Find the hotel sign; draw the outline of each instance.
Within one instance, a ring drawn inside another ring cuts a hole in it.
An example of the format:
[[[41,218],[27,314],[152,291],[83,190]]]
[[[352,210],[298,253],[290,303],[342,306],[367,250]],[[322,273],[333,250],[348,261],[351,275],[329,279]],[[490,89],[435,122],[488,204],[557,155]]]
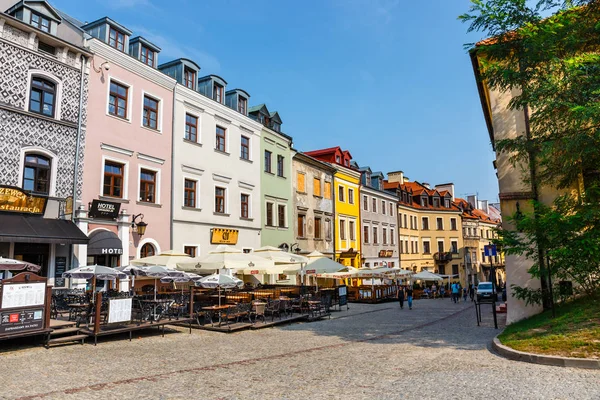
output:
[[[211,244],[224,244],[233,245],[237,244],[239,232],[240,231],[232,229],[213,228],[211,231]]]
[[[26,192],[19,188],[8,186],[0,186],[0,211],[29,214],[42,215],[44,214],[47,202],[47,197],[35,196]]]
[[[93,200],[89,211],[88,216],[91,218],[105,219],[112,220],[116,220],[119,214],[120,207],[120,203],[110,202],[109,201]]]

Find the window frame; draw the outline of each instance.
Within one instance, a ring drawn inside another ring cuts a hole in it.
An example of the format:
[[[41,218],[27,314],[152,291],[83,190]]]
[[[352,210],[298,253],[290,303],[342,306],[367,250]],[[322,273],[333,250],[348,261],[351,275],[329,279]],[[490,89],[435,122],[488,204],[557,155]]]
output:
[[[339,220],[339,224],[340,240],[346,241],[346,220],[342,219]]]
[[[227,128],[221,127],[223,126],[216,125],[215,132],[215,150],[216,150],[223,153],[227,153]],[[220,129],[222,132],[222,136],[219,132]],[[221,143],[222,145],[222,150],[221,147]]]
[[[364,225],[363,228],[363,243],[368,244],[369,244],[369,236],[370,226],[366,225]]]
[[[213,82],[213,94],[212,98],[213,100],[219,102],[217,103],[223,104],[223,97],[224,87],[220,84],[216,82]]]
[[[307,237],[306,226],[306,214],[300,213],[299,213],[297,217],[297,227],[296,236],[299,238],[305,238]]]
[[[227,209],[227,188],[225,187],[219,186],[215,186],[214,191],[214,212],[215,214],[226,215],[228,210]],[[219,202],[221,202],[222,207],[222,211],[219,211]],[[218,195],[217,192],[219,190],[223,190],[222,195]]]
[[[322,217],[316,217],[315,215],[314,222],[314,239],[315,239],[319,240],[323,238],[322,231]]]
[[[158,191],[159,183],[159,171],[145,167],[145,166],[140,165],[138,175],[138,201],[143,203],[156,204],[160,204],[158,199],[159,189]],[[141,195],[142,195],[142,190],[144,186],[149,184],[143,182],[150,182],[153,186],[152,194],[153,198],[153,201],[148,201],[143,199]],[[151,173],[153,176],[153,181],[143,180],[142,175],[145,171]]]
[[[273,153],[269,150],[265,150],[264,153],[264,172],[271,174],[273,174],[272,169],[272,155]]]
[[[145,128],[160,132],[162,120],[161,115],[162,104],[162,100],[142,90],[142,126]],[[147,113],[152,113],[153,111],[156,115],[156,122],[155,120],[156,127],[152,127],[150,123],[153,120],[149,117],[147,118]],[[146,105],[146,99],[156,102],[156,108],[152,108]],[[148,119],[148,124],[146,123],[146,119]]]
[[[146,46],[142,45],[141,44],[140,53],[140,61],[145,64],[153,68],[154,68],[155,60],[155,55],[156,55],[155,51]]]
[[[33,193],[46,195],[50,195],[52,190],[53,166],[53,158],[37,152],[30,151],[23,154],[23,164],[20,181],[22,189]],[[35,190],[39,179],[39,172],[42,170],[47,171],[47,178],[46,185],[47,191],[41,191]],[[26,178],[25,169],[30,168],[34,169],[33,190],[25,188],[25,180],[31,180]],[[27,157],[34,157],[43,159],[48,161],[47,167],[43,164],[28,162]]]
[[[297,171],[296,178],[296,188],[297,192],[302,193],[307,193],[306,190],[306,174],[303,172]],[[300,184],[302,181],[302,185]],[[302,176],[302,178],[299,177]]]
[[[348,224],[349,240],[352,241],[356,241],[356,222],[352,220],[348,220]]]
[[[372,229],[372,244],[376,245],[379,244],[378,229],[378,227],[377,226],[373,226]]]
[[[156,255],[158,251],[156,247],[153,243],[149,242],[147,242],[140,246],[140,258]],[[152,254],[148,254],[147,247],[151,247],[152,249]]]
[[[277,157],[277,176],[280,177],[285,177],[284,174],[284,163],[285,157],[282,155],[278,154]]]
[[[198,180],[186,177],[184,177],[183,194],[183,207],[190,208],[199,208],[198,195]],[[189,197],[188,197],[187,193],[193,193],[193,197],[194,203],[193,205],[188,204]],[[194,183],[193,190],[188,188],[186,184],[188,182]]]
[[[450,220],[451,230],[455,231],[458,230],[457,219],[455,218],[451,218]]]
[[[444,229],[444,224],[443,217],[436,217],[436,229],[439,230],[443,231]]]
[[[348,204],[354,204],[354,189],[352,188],[348,188]]]
[[[277,204],[277,227],[280,228],[286,228],[287,226],[287,206],[284,204]]]
[[[238,97],[238,112],[244,115],[247,115],[247,104],[248,100],[246,98],[239,96]]]
[[[125,180],[126,174],[125,165],[123,162],[117,161],[111,159],[107,159],[103,161],[102,176],[102,190],[101,192],[103,197],[109,197],[121,199],[126,199],[125,194],[126,183]],[[109,193],[108,195],[105,191],[105,181],[107,172],[106,171],[106,166],[110,164],[114,165],[112,166],[119,165],[121,168],[121,174],[119,175],[114,174],[110,173],[109,176],[111,176],[111,183]],[[121,183],[120,188],[121,196],[115,196],[113,191],[114,185],[114,177],[121,177]]]
[[[318,197],[322,197],[323,196],[321,184],[321,178],[319,177],[313,177],[313,195]],[[318,187],[318,192],[317,190]]]
[[[197,85],[196,78],[197,72],[190,68],[186,66],[184,66],[183,77],[183,86],[184,86],[192,90],[195,90]]]
[[[125,38],[126,35],[120,31],[109,25],[108,39],[108,43],[107,44],[111,47],[119,51],[124,52],[125,52],[126,39]],[[110,36],[114,31],[115,35],[114,39]],[[122,48],[120,50],[119,46],[119,42],[120,43],[122,44]],[[118,41],[120,37],[122,39],[122,43]],[[114,44],[110,44],[112,40],[114,40]]]
[[[185,113],[184,134],[184,140],[195,143],[199,143],[199,139],[198,130],[199,117],[195,115],[188,112]],[[195,129],[194,135],[194,139],[191,139],[191,128]],[[188,121],[188,117],[195,119],[195,124],[193,124]],[[188,129],[189,126],[189,131]]]
[[[422,229],[420,230],[428,230],[430,229],[429,222],[429,217],[422,217],[422,222],[421,220]]]
[[[363,195],[363,211],[369,211],[368,208],[368,197],[367,195]]]
[[[265,226],[270,227],[275,227],[274,221],[275,223],[273,212],[274,214],[274,205],[275,203],[270,201],[266,201],[265,204]],[[269,219],[270,221],[272,223],[269,223]],[[270,209],[269,211],[269,207],[270,205]]]
[[[342,185],[338,185],[338,201],[341,202],[345,202],[345,187]]]
[[[330,181],[325,181],[324,184],[324,191],[323,195],[325,199],[330,200],[332,200],[332,182]]]
[[[52,21],[48,18],[39,13],[30,10],[30,25],[44,32],[49,33],[51,32],[51,27]],[[35,16],[39,18],[39,22],[38,23],[34,23],[33,18]],[[44,26],[43,22],[47,20],[47,30],[43,28]]]
[[[382,215],[386,215],[386,204],[385,200],[381,200],[381,203]]]
[[[248,161],[250,161],[250,137],[244,135],[240,135],[240,159]],[[247,142],[247,144],[244,144],[244,138]]]
[[[183,253],[187,254],[191,257],[197,257],[198,247],[197,245],[184,245],[183,248]],[[188,250],[191,250],[189,253]]]
[[[32,74],[29,80],[29,86],[27,102],[28,111],[35,114],[44,116],[49,118],[58,119],[57,114],[57,99],[60,89],[60,85],[54,80],[50,79],[46,76],[37,74]],[[34,91],[38,93],[40,97],[38,101],[40,105],[40,111],[33,110],[31,105],[34,100],[32,94]],[[44,101],[46,95],[52,95],[51,114],[44,113],[44,105],[49,104]],[[37,86],[34,86],[34,81],[41,81],[41,87]],[[52,86],[52,88],[45,88],[45,86]]]
[[[372,207],[371,211],[374,213],[377,213],[378,206],[377,202],[377,198],[375,197],[373,197],[372,200]]]
[[[129,121],[131,120],[130,116],[131,114],[130,110],[131,104],[131,91],[132,87],[121,81],[111,78],[109,80],[108,88],[107,115],[113,116],[122,120]],[[111,87],[113,83],[117,86],[119,86],[125,89],[125,95],[124,97],[117,92],[113,92]],[[123,108],[126,115],[122,116],[118,115],[118,111],[119,107],[118,99],[122,99],[125,103]],[[114,113],[110,111],[111,104],[116,108]],[[111,101],[111,97],[115,98],[114,105]]]
[[[246,219],[250,219],[250,194],[241,192],[243,193],[240,193],[240,218]],[[244,199],[245,196],[245,201]]]
[[[431,241],[429,240],[424,240],[422,241],[423,249],[423,254],[431,254]]]
[[[382,243],[383,245],[387,245],[388,240],[387,235],[387,228],[383,227],[382,228]]]

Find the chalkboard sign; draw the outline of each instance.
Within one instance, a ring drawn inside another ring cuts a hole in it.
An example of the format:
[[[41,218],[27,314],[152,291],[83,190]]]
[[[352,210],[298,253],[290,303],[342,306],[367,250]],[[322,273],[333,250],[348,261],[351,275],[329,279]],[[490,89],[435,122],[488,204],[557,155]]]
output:
[[[67,257],[56,257],[55,260],[55,282],[54,286],[57,287],[64,287],[65,285],[65,278],[62,277],[62,273],[66,272],[67,261]]]
[[[347,305],[348,300],[347,295],[347,287],[344,285],[340,286],[338,286],[338,290],[339,306],[342,306]]]
[[[18,309],[0,312],[0,335],[18,334],[27,332],[40,330],[43,329],[44,323],[44,308],[34,308],[32,309]]]

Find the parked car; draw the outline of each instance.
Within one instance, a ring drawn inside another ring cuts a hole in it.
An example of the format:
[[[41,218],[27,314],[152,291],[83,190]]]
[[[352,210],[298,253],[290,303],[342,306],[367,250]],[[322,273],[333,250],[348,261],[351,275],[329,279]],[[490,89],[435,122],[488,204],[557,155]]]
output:
[[[480,282],[477,288],[476,294],[477,298],[478,303],[479,302],[483,300],[490,300],[495,299],[495,292],[494,294],[492,282]]]

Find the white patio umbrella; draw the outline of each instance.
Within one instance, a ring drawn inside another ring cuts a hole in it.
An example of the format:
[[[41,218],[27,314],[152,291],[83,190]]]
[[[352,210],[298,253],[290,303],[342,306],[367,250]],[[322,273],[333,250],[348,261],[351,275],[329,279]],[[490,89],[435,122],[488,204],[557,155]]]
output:
[[[183,283],[194,282],[199,281],[202,277],[202,276],[192,273],[184,273],[184,275],[182,276],[167,276],[160,279],[161,283]],[[183,296],[183,286],[181,286],[181,292]]]
[[[0,271],[21,271],[40,272],[41,266],[31,263],[20,260],[6,258],[0,257]]]
[[[154,288],[154,300],[156,300],[157,288],[156,282],[158,278],[173,277],[181,277],[185,276],[183,272],[170,269],[165,266],[152,266],[150,267],[143,268],[144,272],[145,272],[146,276],[153,277],[155,281]]]
[[[130,290],[134,287],[135,281],[135,277],[138,276],[145,276],[146,274],[142,267],[135,266],[131,265],[127,266],[119,267],[115,268],[115,269],[128,275],[131,276],[130,286]]]
[[[99,265],[92,265],[90,266],[82,266],[67,271],[62,274],[62,278],[85,279],[93,279],[92,286],[92,293],[95,292],[96,282],[97,279],[106,280],[125,279],[128,275],[113,268]]]
[[[221,305],[221,301],[220,292],[221,288],[227,289],[228,288],[233,288],[238,287],[240,283],[244,284],[241,280],[232,277],[225,274],[220,274],[216,273],[205,277],[199,280],[198,284],[205,288],[218,288],[218,298],[219,306]]]
[[[425,270],[411,276],[412,281],[413,280],[434,281],[443,281],[444,278],[439,275],[432,273],[428,271]]]
[[[170,269],[175,269],[178,263],[188,261],[192,259],[188,254],[174,251],[175,250],[169,250],[161,253],[157,255],[135,259],[130,261],[130,265],[141,266],[164,266]]]
[[[253,251],[253,253],[262,257],[272,260],[276,264],[289,264],[306,263],[309,261],[308,258],[297,254],[286,252],[279,248],[271,246],[264,246]]]
[[[216,271],[225,268],[236,270],[243,270],[247,268],[259,270],[265,268],[274,267],[273,261],[251,253],[246,253],[229,245],[220,245],[214,250],[209,252],[206,256],[193,258],[177,263],[177,270],[189,272]]]

